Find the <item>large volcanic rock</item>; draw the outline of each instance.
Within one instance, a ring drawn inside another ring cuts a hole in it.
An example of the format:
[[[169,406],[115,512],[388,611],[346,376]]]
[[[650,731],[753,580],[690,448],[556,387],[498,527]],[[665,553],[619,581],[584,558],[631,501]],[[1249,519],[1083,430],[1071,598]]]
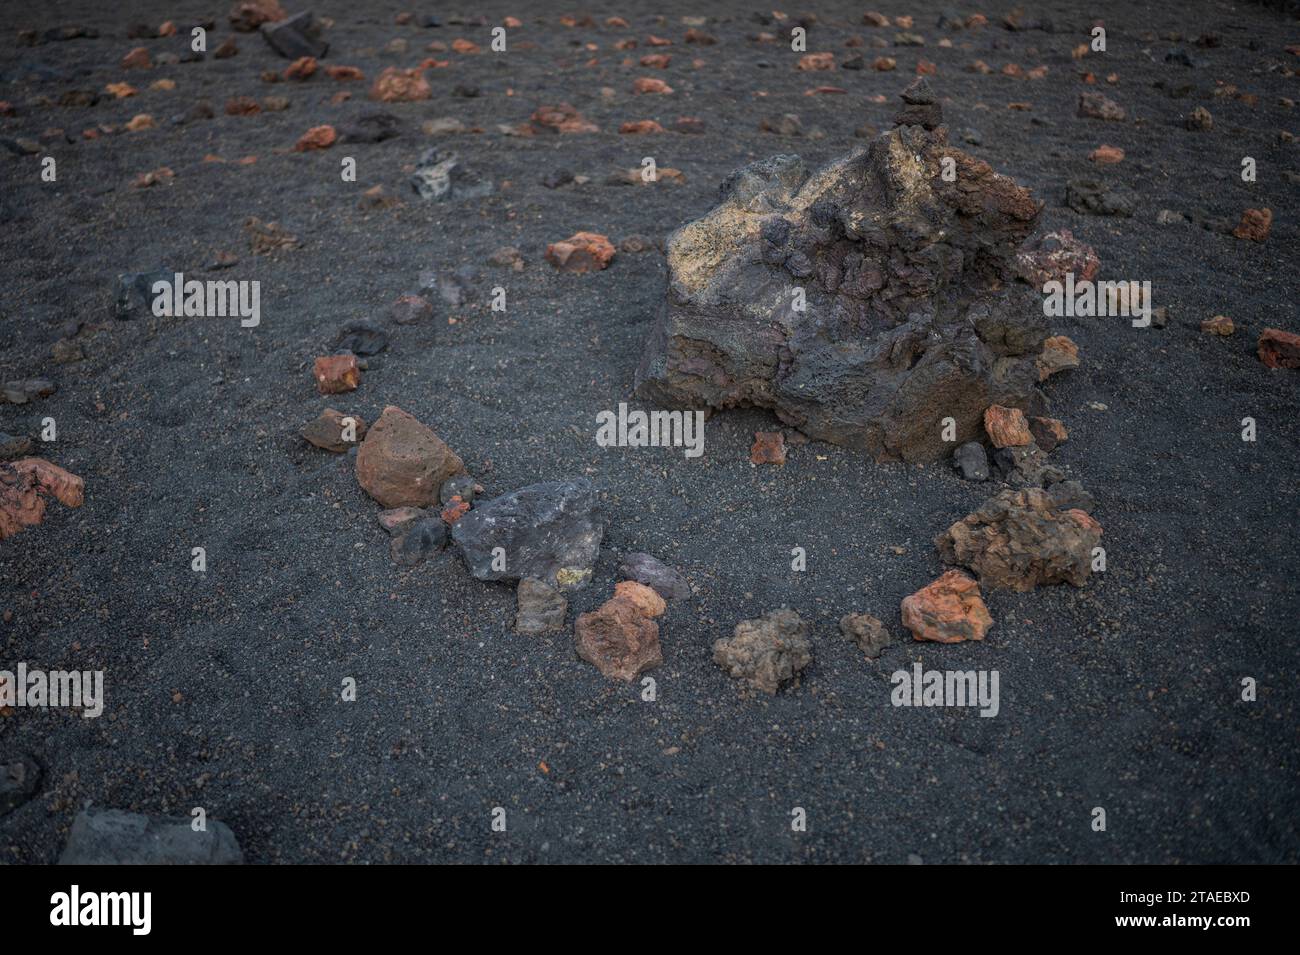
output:
[[[933,95],[921,79],[906,91],[900,126],[811,175],[797,156],[778,156],[746,166],[722,184],[720,204],[702,218],[677,229],[668,239],[669,293],[636,375],[639,395],[669,407],[764,406],[811,437],[866,450],[880,459],[936,460],[954,447],[942,441],[942,418],[955,418],[958,443],[980,437],[982,412],[991,404],[1035,410],[1041,405],[1034,362],[1046,333],[1041,304],[1030,290],[1014,282],[1014,253],[1034,228],[1042,206],[1027,191],[980,160],[949,147]],[[944,158],[951,158],[954,182],[943,179]],[[807,308],[798,310],[796,289],[802,289]]]

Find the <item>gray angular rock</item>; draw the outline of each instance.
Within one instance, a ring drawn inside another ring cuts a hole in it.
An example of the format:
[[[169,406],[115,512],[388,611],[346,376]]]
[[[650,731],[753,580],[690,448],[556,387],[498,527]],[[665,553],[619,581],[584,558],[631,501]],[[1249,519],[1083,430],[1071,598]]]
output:
[[[413,521],[390,542],[390,554],[395,564],[408,567],[418,565],[442,549],[446,542],[447,529],[441,518],[419,518]]]
[[[481,177],[462,161],[457,153],[435,147],[429,150],[422,156],[410,181],[413,188],[422,199],[434,201],[453,201],[485,197],[495,191],[492,181]]]
[[[87,809],[76,816],[65,848],[57,863],[61,865],[218,865],[243,864],[243,855],[235,835],[226,824],[208,818],[205,831],[193,831],[190,818],[174,819],[152,817],[111,809]]]
[[[1077,213],[1104,216],[1130,217],[1133,213],[1134,203],[1132,196],[1125,190],[1093,180],[1073,180],[1067,183],[1065,198],[1066,205]]]
[[[115,317],[120,320],[133,319],[141,309],[147,315],[150,311],[153,298],[152,286],[157,281],[164,280],[170,282],[174,279],[174,271],[163,267],[159,267],[148,271],[120,273],[116,278],[115,291]]]
[[[479,504],[453,524],[452,536],[473,576],[481,580],[516,580],[531,576],[564,590],[588,584],[599,551],[604,529],[598,515],[597,494],[590,481],[581,479],[537,483]],[[493,550],[502,548],[502,561],[496,561]]]
[[[449,478],[443,482],[440,492],[440,503],[444,505],[452,503],[452,498],[457,497],[467,503],[471,503],[474,499],[476,482],[472,475],[463,474]]]
[[[948,144],[946,130],[907,125],[879,135],[868,145],[810,175],[797,156],[779,156],[748,165],[723,182],[720,204],[703,217],[676,230],[668,240],[669,291],[637,371],[637,394],[666,407],[763,407],[813,438],[865,450],[881,460],[938,460],[950,453],[938,422],[954,416],[959,442],[979,436],[983,411],[991,404],[1025,408],[1040,400],[1034,361],[1047,332],[1040,304],[1029,289],[1012,282],[1011,258],[1036,224],[1042,206],[1015,182]],[[941,160],[951,157],[957,165],[956,182],[943,181]],[[799,310],[796,289],[801,289],[806,308]]]
[[[520,580],[517,590],[517,613],[514,625],[515,633],[534,635],[563,630],[567,608],[567,599],[552,586],[536,578],[527,577]]]
[[[305,11],[280,21],[264,23],[261,27],[261,33],[268,46],[280,56],[290,59],[296,59],[307,56],[322,58],[328,53],[329,44],[319,38],[320,29],[311,12]]]
[[[665,600],[685,599],[691,595],[690,585],[679,572],[648,553],[634,552],[624,556],[619,568],[619,574],[623,579],[632,580],[652,588]]]
[[[989,477],[989,466],[987,453],[983,445],[977,441],[963,443],[953,452],[953,464],[964,479],[972,481],[986,481]]]
[[[997,449],[993,455],[993,466],[1001,480],[1017,488],[1050,486],[1064,479],[1064,474],[1060,469],[1049,463],[1047,456],[1034,444]]]
[[[793,611],[782,608],[765,614],[760,618],[742,621],[736,625],[732,637],[717,640],[714,645],[714,661],[734,678],[742,679],[758,690],[774,695],[783,685],[793,680],[812,660],[812,648],[808,636],[811,627]]]

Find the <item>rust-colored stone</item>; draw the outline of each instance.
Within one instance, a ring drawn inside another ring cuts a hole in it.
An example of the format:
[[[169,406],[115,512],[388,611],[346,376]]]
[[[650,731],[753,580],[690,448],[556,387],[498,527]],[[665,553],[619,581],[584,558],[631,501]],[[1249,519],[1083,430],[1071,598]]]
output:
[[[1267,328],[1262,333],[1258,342],[1258,357],[1268,368],[1300,368],[1300,335],[1273,328]]]
[[[548,245],[545,257],[554,267],[566,272],[583,273],[605,269],[614,255],[615,249],[607,236],[589,232],[579,232],[567,239]]]
[[[382,71],[370,89],[370,98],[384,102],[406,102],[423,100],[431,98],[431,87],[420,70],[389,67]]]
[[[42,458],[28,457],[9,463],[0,463],[0,541],[13,536],[25,528],[39,524],[44,516],[46,505],[45,496],[51,496],[68,507],[80,507],[84,502],[84,482],[81,478]]]
[[[355,355],[348,353],[331,356],[322,356],[315,359],[313,372],[320,394],[336,394],[355,390],[360,382],[360,369]]]
[[[437,503],[442,483],[448,478],[465,471],[462,461],[434,432],[411,415],[395,406],[388,406],[369,430],[358,452],[356,463],[356,476],[362,489],[386,508],[406,506],[427,507]]]
[[[337,139],[337,133],[333,126],[327,125],[321,125],[309,129],[297,142],[294,147],[294,151],[301,152],[320,150],[328,148],[334,144]]]
[[[969,640],[982,640],[992,624],[992,619],[981,597],[978,582],[958,570],[950,570],[939,578],[915,593],[903,599],[901,607],[903,625],[911,632],[916,640],[954,643]]]
[[[754,440],[749,457],[751,464],[757,465],[767,463],[782,465],[786,462],[786,452],[784,436],[784,432],[755,432]]]
[[[1243,213],[1241,221],[1232,234],[1237,238],[1245,240],[1260,242],[1264,241],[1270,233],[1273,214],[1269,208],[1259,209],[1248,208]]]
[[[992,443],[996,448],[1017,447],[1032,444],[1033,438],[1024,414],[1020,409],[993,405],[984,411],[984,426]]]
[[[641,673],[662,663],[658,624],[643,612],[643,605],[628,596],[614,596],[595,611],[580,615],[574,623],[578,657],[597,667],[605,677],[631,682]]]

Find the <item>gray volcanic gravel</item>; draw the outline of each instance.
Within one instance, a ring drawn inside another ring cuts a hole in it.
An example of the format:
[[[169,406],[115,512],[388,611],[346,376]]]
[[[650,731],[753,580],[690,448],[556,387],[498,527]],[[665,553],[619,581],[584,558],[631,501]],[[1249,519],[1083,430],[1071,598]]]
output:
[[[50,415],[59,438],[36,451],[86,480],[84,507],[51,506],[44,522],[0,544],[0,667],[104,669],[108,704],[98,720],[59,710],[0,712],[0,764],[31,753],[42,768],[39,793],[0,819],[0,863],[53,863],[84,804],[182,818],[196,805],[234,830],[247,862],[973,862],[1296,862],[1299,858],[1300,372],[1264,368],[1254,346],[1265,326],[1297,333],[1298,145],[1278,135],[1297,132],[1299,22],[1258,3],[1023,3],[1054,30],[1004,30],[1009,3],[983,5],[984,29],[938,30],[939,6],[879,0],[885,15],[912,14],[925,46],[892,46],[897,29],[863,25],[864,4],[819,3],[807,50],[898,58],[898,71],[799,72],[788,43],[752,43],[771,4],[610,1],[589,8],[595,25],[564,27],[559,9],[482,0],[484,24],[396,25],[405,3],[321,1],[331,64],[359,66],[366,83],[261,81],[288,66],[257,35],[237,34],[238,56],[216,60],[210,52],[231,34],[225,1],[70,3],[5,5],[0,16],[0,137],[32,140],[56,126],[72,137],[28,156],[0,148],[0,382],[50,377],[58,391],[24,405],[0,404],[0,432],[35,435]],[[983,593],[995,623],[983,643],[915,644],[900,628],[898,602],[943,572],[932,538],[998,491],[939,465],[885,464],[825,443],[790,443],[785,466],[749,464],[753,432],[781,426],[765,411],[726,411],[707,421],[705,453],[596,446],[596,415],[632,398],[634,372],[665,290],[662,252],[618,253],[604,272],[562,275],[543,259],[546,246],[581,230],[654,240],[711,208],[719,182],[747,161],[795,151],[813,168],[860,144],[858,126],[888,127],[919,59],[929,60],[953,141],[1046,200],[1039,232],[1068,228],[1099,253],[1102,278],[1150,280],[1169,326],[1134,330],[1125,319],[1053,318],[1051,330],[1078,342],[1082,365],[1044,384],[1070,436],[1050,457],[1093,494],[1109,565],[1084,585]],[[310,447],[297,432],[329,406],[374,422],[388,403],[414,414],[452,447],[490,499],[534,482],[586,477],[598,488],[607,528],[591,585],[569,594],[569,627],[540,637],[514,634],[515,584],[475,581],[452,549],[411,569],[396,566],[350,457]],[[576,658],[571,621],[609,598],[623,555],[646,551],[681,571],[694,589],[658,619],[663,655],[654,702]],[[770,698],[746,693],[711,660],[715,639],[783,604],[811,623],[814,659],[795,687]],[[260,280],[262,321],[113,316],[115,276],[160,266],[194,277]],[[1000,712],[890,706],[891,672],[924,667],[1000,671]],[[354,393],[318,395],[310,369],[350,322],[365,319],[388,331]],[[445,145],[497,188],[491,196],[447,203],[421,201],[409,184],[421,154]],[[204,61],[122,71],[129,49],[183,50],[180,40],[128,40],[130,24],[217,18]],[[298,154],[291,147],[311,126],[348,124],[378,108],[403,121],[399,137]],[[394,300],[466,265],[479,270],[458,307],[431,293],[433,318],[402,326],[387,319]],[[365,92],[384,66],[414,67],[428,56],[451,63],[426,72],[432,100],[376,105]],[[506,137],[497,128],[564,101],[602,128],[597,134]],[[1072,178],[1123,186],[1134,196],[1131,218],[1079,215],[1064,205]],[[838,632],[841,615],[874,613],[901,639],[872,661]],[[1200,227],[1252,207],[1273,210],[1272,234],[1259,244]],[[255,257],[242,226],[249,216],[284,225],[302,247]],[[649,154],[687,179],[644,186],[605,183]],[[700,117],[703,134],[619,135],[622,122]],[[1099,89],[1127,110],[1123,123],[1076,117],[1079,91]],[[99,37],[20,47],[17,33],[70,24],[98,29]],[[288,110],[229,117],[222,107],[233,96],[287,96]],[[50,350],[75,318],[85,360],[58,365]],[[151,113],[155,128],[85,139],[81,130]],[[1108,26],[1109,52],[1071,59],[1096,18]],[[491,54],[489,26],[520,16],[508,53]],[[420,124],[444,116],[484,132],[430,137]],[[716,45],[685,44],[683,16],[703,16]],[[798,113],[805,136],[762,133],[759,122]],[[1086,156],[1102,143],[1126,150],[1122,164],[1097,167]],[[401,206],[362,210],[361,192],[377,184]],[[1044,81],[998,75],[1009,62],[1050,68]],[[636,76],[666,79],[673,95],[633,95]],[[460,36],[480,43],[481,55],[424,50]],[[1183,118],[1198,105],[1214,114],[1212,131],[1188,131]],[[525,271],[487,263],[505,245],[521,249]],[[1203,335],[1202,318],[1231,315],[1235,336]],[[102,91],[95,106],[55,105],[71,89]],[[650,52],[671,53],[668,70],[620,65]],[[139,190],[131,179],[164,165],[175,180]],[[216,118],[169,123],[203,97]],[[44,154],[58,158],[58,182],[40,182]],[[119,101],[102,89],[122,80],[141,92]],[[340,180],[341,157],[357,158],[358,182]],[[1239,179],[1245,154],[1258,160],[1258,182]],[[507,311],[489,309],[494,285],[508,289]],[[1258,701],[1240,701],[1242,678],[1258,680]],[[590,181],[541,185],[562,168]],[[207,573],[190,571],[195,546],[207,548]],[[791,831],[792,808],[807,810],[807,832]],[[1245,416],[1257,420],[1257,442],[1239,438]],[[1090,829],[1095,806],[1107,809],[1107,832]],[[806,548],[807,570],[790,570],[794,546]],[[506,808],[507,831],[492,831],[492,808]],[[1196,221],[1158,226],[1164,208]],[[357,702],[339,699],[345,679],[356,679]],[[1259,99],[1213,95],[1220,82]],[[239,264],[206,273],[219,251]],[[848,95],[803,95],[825,83]],[[1190,50],[1190,69],[1165,55]]]

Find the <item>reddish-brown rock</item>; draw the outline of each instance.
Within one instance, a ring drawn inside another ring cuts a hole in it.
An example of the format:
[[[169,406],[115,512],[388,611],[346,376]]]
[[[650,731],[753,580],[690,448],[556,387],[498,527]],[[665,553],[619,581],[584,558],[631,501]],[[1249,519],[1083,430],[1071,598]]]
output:
[[[1104,165],[1109,164],[1116,164],[1122,162],[1125,157],[1125,153],[1123,149],[1107,145],[1102,145],[1093,150],[1089,155],[1090,160],[1096,163]]]
[[[411,415],[395,406],[388,406],[367,433],[356,457],[356,476],[362,489],[386,508],[406,506],[427,507],[438,502],[440,489],[445,479],[465,471],[462,461],[434,432]]]
[[[555,267],[564,271],[576,273],[584,273],[606,268],[614,255],[615,249],[607,236],[589,232],[579,232],[567,239],[548,245],[545,255],[546,259]]]
[[[957,570],[950,570],[942,576],[917,592],[903,599],[901,607],[903,625],[912,632],[915,640],[954,643],[969,640],[982,640],[992,624],[992,619],[980,594],[979,586],[974,579]]]
[[[136,47],[129,51],[123,58],[120,65],[122,69],[147,69],[152,67],[152,61],[147,48],[143,47]]]
[[[633,87],[633,91],[638,94],[670,94],[674,92],[673,88],[664,81],[657,78],[641,77],[634,80]]]
[[[1295,334],[1272,328],[1268,328],[1263,331],[1258,342],[1258,357],[1268,368],[1300,368],[1300,335]]]
[[[595,611],[580,615],[574,623],[578,657],[597,667],[605,677],[631,682],[641,673],[662,663],[658,626],[646,611],[654,607],[642,596],[625,590],[622,595],[616,594]]]
[[[44,516],[46,505],[45,496],[51,496],[68,507],[80,507],[84,502],[84,483],[81,478],[41,458],[28,457],[9,463],[0,463],[0,541],[13,536],[25,528],[39,524]]]
[[[277,22],[287,19],[288,15],[276,0],[246,0],[235,4],[229,15],[229,21],[235,30],[241,32],[251,32],[258,29],[265,22]]]
[[[835,69],[835,59],[833,52],[816,52],[802,55],[797,64],[797,69],[803,71],[826,71]]]
[[[750,454],[750,462],[755,465],[769,463],[783,465],[786,460],[786,450],[783,432],[755,432]]]
[[[1044,235],[1035,242],[1024,247],[1016,254],[1015,262],[1017,275],[1030,285],[1039,290],[1049,281],[1064,282],[1067,274],[1073,273],[1076,282],[1093,280],[1099,272],[1101,261],[1092,247],[1075,238],[1070,230],[1062,229]]]
[[[361,381],[360,369],[355,355],[349,353],[331,356],[322,356],[315,359],[313,375],[317,383],[318,391],[322,394],[336,394],[355,390]]]
[[[334,144],[337,139],[337,133],[333,126],[327,125],[321,125],[310,129],[298,140],[294,147],[294,151],[303,152],[327,149]]]
[[[406,102],[423,100],[431,98],[431,87],[420,70],[389,67],[381,72],[370,90],[370,98],[385,102]]]
[[[984,426],[994,447],[999,448],[1025,446],[1033,443],[1033,437],[1023,412],[1019,409],[993,405],[984,411]]]
[[[303,81],[314,75],[318,68],[318,63],[315,57],[309,56],[304,56],[297,59],[286,68],[283,74],[285,79]]]
[[[664,128],[658,123],[652,120],[640,120],[623,123],[619,129],[620,134],[655,134],[665,132]]]
[[[555,106],[541,106],[531,115],[528,128],[535,132],[546,132],[566,134],[593,133],[599,131],[599,127],[582,116],[575,107],[567,103],[561,103]]]
[[[339,81],[363,81],[365,77],[363,71],[356,67],[343,65],[334,65],[325,67],[326,74],[332,79]]]
[[[1049,452],[1068,439],[1068,431],[1063,422],[1058,419],[1046,417],[1034,417],[1029,420],[1029,428],[1035,442],[1042,451]]]
[[[645,617],[654,618],[661,616],[666,610],[666,602],[654,589],[637,581],[625,580],[615,584],[615,597],[630,600]]]
[[[1052,375],[1065,370],[1076,368],[1080,365],[1077,346],[1068,336],[1051,336],[1044,341],[1041,353],[1036,363],[1040,381],[1045,380]]]
[[[1237,238],[1245,240],[1260,242],[1264,241],[1270,233],[1273,214],[1269,208],[1259,209],[1248,208],[1244,211],[1241,221],[1232,234]]]

